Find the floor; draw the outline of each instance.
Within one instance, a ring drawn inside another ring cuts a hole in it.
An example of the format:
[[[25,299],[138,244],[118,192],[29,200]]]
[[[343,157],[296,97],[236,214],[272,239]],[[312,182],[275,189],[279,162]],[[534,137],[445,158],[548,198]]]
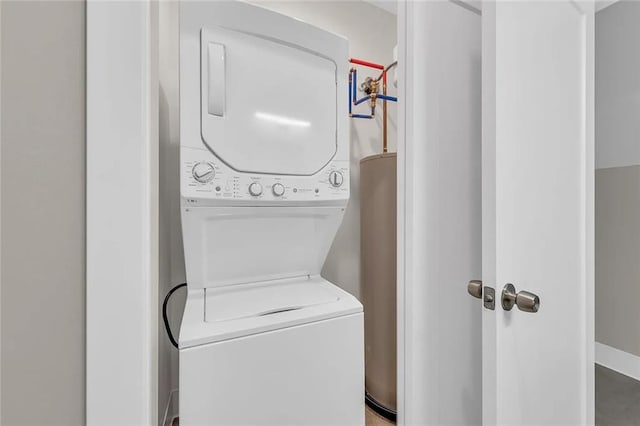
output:
[[[596,384],[595,388],[596,396],[595,413],[597,426],[640,426],[640,382],[602,366],[596,365],[595,374],[595,380]]]
[[[602,366],[596,365],[595,370],[596,394],[595,408],[596,426],[640,426],[640,382]],[[390,426],[395,425],[366,406],[366,426]],[[179,426],[179,419],[174,419],[172,426]]]
[[[366,407],[365,418],[366,426],[389,426],[396,424],[380,416],[368,407]],[[179,426],[179,419],[175,418],[172,423],[172,426]]]
[[[388,426],[395,425],[395,423],[390,421],[383,417],[379,415],[367,406],[366,407],[365,416],[365,420],[366,426]]]

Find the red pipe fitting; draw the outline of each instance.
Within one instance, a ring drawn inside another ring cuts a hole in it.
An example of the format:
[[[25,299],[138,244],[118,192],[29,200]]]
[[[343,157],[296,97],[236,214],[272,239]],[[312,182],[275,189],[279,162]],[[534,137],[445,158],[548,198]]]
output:
[[[362,60],[354,58],[351,58],[348,60],[352,63],[377,69],[384,70],[385,67],[382,65]]]

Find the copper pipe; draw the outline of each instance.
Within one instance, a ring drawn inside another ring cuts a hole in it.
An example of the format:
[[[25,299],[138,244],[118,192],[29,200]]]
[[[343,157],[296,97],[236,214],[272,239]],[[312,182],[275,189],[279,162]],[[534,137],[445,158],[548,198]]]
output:
[[[394,61],[394,62],[387,66],[381,73],[376,80],[377,81],[381,80],[382,79],[384,74],[387,72],[392,68],[397,65],[397,61]]]

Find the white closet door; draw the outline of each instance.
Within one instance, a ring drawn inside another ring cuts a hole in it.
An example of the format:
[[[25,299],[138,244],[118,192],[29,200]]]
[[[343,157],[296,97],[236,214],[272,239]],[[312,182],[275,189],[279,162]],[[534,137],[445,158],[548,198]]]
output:
[[[594,204],[593,84],[594,20],[593,3],[560,0],[551,2],[483,2],[483,184],[483,275],[485,302],[488,287],[495,287],[495,310],[483,309],[483,423],[487,425],[575,425],[594,424],[593,346],[594,342],[593,308]],[[508,310],[511,301],[502,291],[511,282],[518,295],[512,308]],[[537,312],[527,312],[533,308],[533,293],[540,298]]]

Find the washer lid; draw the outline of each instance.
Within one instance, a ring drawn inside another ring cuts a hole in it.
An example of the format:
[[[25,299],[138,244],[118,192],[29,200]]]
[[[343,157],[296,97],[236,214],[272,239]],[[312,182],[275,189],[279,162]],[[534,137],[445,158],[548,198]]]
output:
[[[362,305],[355,297],[318,276],[290,278],[289,279],[221,288],[193,289],[189,290],[179,336],[179,348],[183,349],[287,328],[362,313]]]
[[[306,282],[287,280],[278,283],[256,284],[218,288],[206,289],[205,322],[211,322],[230,321],[247,318],[260,317],[298,310],[314,306],[338,302],[341,298],[331,287],[322,283],[313,282],[307,279]]]

